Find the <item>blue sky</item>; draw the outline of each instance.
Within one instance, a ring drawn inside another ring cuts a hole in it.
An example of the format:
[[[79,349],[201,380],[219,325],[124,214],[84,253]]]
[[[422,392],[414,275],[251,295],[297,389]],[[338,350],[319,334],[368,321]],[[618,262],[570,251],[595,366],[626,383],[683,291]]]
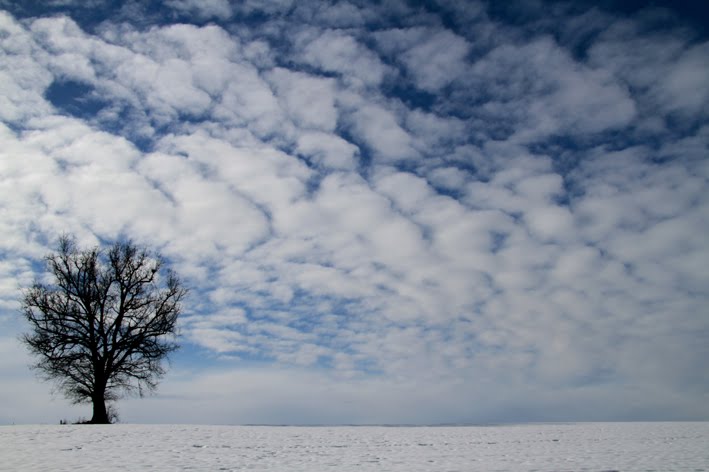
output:
[[[159,2],[72,1],[0,2],[0,251],[0,423],[50,422],[88,415],[88,407],[74,407],[27,371],[28,358],[16,337],[26,328],[18,315],[20,289],[42,274],[38,263],[63,231],[74,233],[85,246],[126,236],[162,252],[192,290],[181,321],[182,346],[155,397],[120,401],[122,421],[193,423],[438,423],[545,421],[709,419],[709,135],[709,14],[694,2],[572,2],[515,1],[502,7],[483,2],[357,2],[174,0]]]

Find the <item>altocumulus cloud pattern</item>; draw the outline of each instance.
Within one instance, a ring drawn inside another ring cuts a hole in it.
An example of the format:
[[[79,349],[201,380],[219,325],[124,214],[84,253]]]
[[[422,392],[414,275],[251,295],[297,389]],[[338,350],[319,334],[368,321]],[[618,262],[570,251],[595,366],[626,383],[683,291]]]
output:
[[[25,329],[17,315],[19,287],[30,285],[59,233],[74,232],[85,246],[124,235],[162,251],[192,289],[181,324],[184,347],[155,398],[121,404],[125,421],[249,423],[416,423],[565,420],[709,419],[709,183],[709,42],[706,28],[684,12],[660,7],[614,10],[612,3],[514,2],[505,7],[482,2],[245,1],[167,0],[163,2],[56,1],[26,2],[0,2],[0,94],[0,422],[51,421],[67,408],[34,381],[16,334]]]

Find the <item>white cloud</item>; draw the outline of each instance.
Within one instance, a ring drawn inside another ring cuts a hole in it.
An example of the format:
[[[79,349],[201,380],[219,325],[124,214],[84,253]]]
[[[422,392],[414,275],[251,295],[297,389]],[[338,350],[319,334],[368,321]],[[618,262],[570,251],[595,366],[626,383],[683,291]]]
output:
[[[332,4],[300,2],[298,5],[297,15],[301,18],[312,24],[323,25],[334,28],[344,28],[358,26],[363,26],[366,22],[375,20],[377,17],[376,13],[371,10],[358,6],[346,1],[339,1]]]
[[[480,110],[489,119],[515,121],[514,138],[526,142],[563,132],[594,133],[627,125],[636,115],[636,107],[626,88],[616,80],[610,72],[599,67],[592,69],[573,60],[570,54],[549,38],[541,38],[522,45],[504,44],[496,48],[475,63],[470,70],[469,80],[476,84],[473,88],[485,102]]]
[[[153,193],[153,189],[141,178],[130,171],[131,164],[137,158],[138,152],[122,138],[94,130],[74,120],[60,117],[34,121],[36,127],[20,139],[14,136],[7,135],[8,145],[4,160],[14,166],[4,168],[6,191],[14,194],[12,199],[25,204],[25,211],[16,214],[11,220],[14,227],[8,234],[14,234],[22,228],[39,224],[39,229],[57,234],[66,231],[77,231],[82,223],[92,225],[99,234],[114,234],[130,226],[135,217],[135,209]],[[34,161],[34,165],[29,165],[28,160]]]
[[[466,129],[464,121],[451,117],[445,117],[432,113],[425,113],[419,110],[408,111],[403,124],[409,133],[414,137],[414,145],[417,150],[434,155],[445,155],[450,151],[451,143],[459,142],[466,134]]]
[[[402,54],[402,59],[407,69],[414,77],[415,83],[421,88],[430,92],[435,92],[460,77],[466,72],[465,59],[469,51],[469,46],[463,38],[447,30],[433,32],[423,41],[419,41],[412,47]]]
[[[358,147],[334,134],[319,132],[309,132],[299,135],[297,150],[317,164],[331,169],[352,170],[356,168],[359,151]]]
[[[525,178],[515,184],[515,189],[525,197],[533,200],[543,202],[550,201],[553,197],[562,195],[563,191],[563,180],[561,176],[557,174],[550,174],[537,175]]]
[[[159,147],[174,155],[186,154],[198,167],[205,166],[207,173],[204,177],[210,180],[220,180],[234,191],[242,194],[270,210],[275,211],[301,197],[305,192],[305,181],[311,176],[311,171],[298,159],[263,144],[255,144],[233,145],[227,141],[211,137],[202,131],[189,135],[167,136],[160,141]]]
[[[525,213],[524,218],[533,236],[538,238],[543,241],[563,241],[571,238],[573,230],[573,217],[570,211],[566,208],[555,205],[549,205],[549,206],[534,208]]]
[[[412,137],[401,127],[395,114],[378,105],[370,104],[364,104],[355,111],[351,117],[354,131],[361,137],[374,155],[386,163],[418,158],[420,154],[412,148]]]
[[[221,26],[164,25],[141,28],[108,22],[85,32],[72,19],[57,17],[19,21],[1,14],[0,141],[0,322],[16,332],[17,289],[32,280],[40,259],[59,232],[72,231],[87,245],[123,233],[162,250],[194,290],[182,326],[188,351],[154,401],[126,403],[126,420],[164,420],[174,411],[189,411],[183,421],[290,422],[513,420],[506,411],[532,411],[527,418],[615,418],[645,390],[641,408],[706,415],[700,404],[709,381],[700,373],[707,351],[702,347],[709,253],[706,242],[709,131],[703,110],[704,42],[688,43],[681,34],[645,35],[631,18],[589,38],[588,55],[570,53],[562,39],[525,35],[514,26],[494,24],[474,7],[475,33],[456,26],[466,13],[443,29],[438,14],[396,6],[397,25],[377,9],[341,3],[326,8],[282,2],[237,5],[180,1],[171,7],[224,21]],[[87,87],[72,106],[98,102],[99,110],[79,112],[45,93],[54,81],[76,81]],[[18,359],[0,368],[23,386],[35,385],[19,374]],[[238,22],[239,14],[272,15],[256,26]],[[411,84],[431,94],[430,102],[411,92]],[[18,347],[0,343],[0,350],[11,355]],[[292,21],[313,12],[305,27]]]
[[[679,29],[674,31],[662,30],[643,35],[642,30],[645,26],[642,21],[617,21],[603,33],[589,51],[590,61],[595,67],[602,67],[623,80],[636,90],[634,97],[640,112],[640,127],[654,133],[665,130],[667,118],[663,115],[670,114],[674,120],[679,119],[686,122],[701,117],[706,117],[706,105],[709,95],[709,88],[706,84],[709,73],[709,62],[705,59],[708,42],[692,44],[686,31]]]
[[[556,262],[552,274],[558,278],[559,283],[566,284],[570,280],[578,281],[594,276],[599,268],[600,260],[600,251],[596,248],[592,246],[578,246],[567,248],[560,256]]]
[[[437,168],[431,171],[428,177],[434,184],[447,189],[459,189],[464,185],[468,177],[467,173],[455,167],[440,167],[442,168]]]
[[[366,86],[376,86],[382,81],[387,71],[387,67],[381,62],[377,55],[361,44],[353,37],[337,30],[328,30],[314,37],[307,33],[298,38],[298,47],[302,51],[301,56],[303,61],[324,71],[337,73],[345,83]]]
[[[662,87],[658,92],[660,101],[665,104],[670,111],[676,111],[683,114],[705,114],[709,99],[709,87],[706,83],[709,78],[709,61],[707,57],[709,53],[709,41],[695,46],[682,53],[662,83]]]
[[[6,13],[0,11],[0,27],[1,35],[0,44],[2,48],[0,72],[0,116],[5,123],[16,123],[24,121],[33,116],[39,116],[50,111],[50,108],[42,96],[45,89],[52,82],[52,76],[45,68],[34,59],[34,54],[38,53],[38,49],[30,34],[25,30]]]
[[[235,126],[244,126],[248,124],[249,128],[256,134],[260,136],[267,136],[272,133],[282,125],[283,113],[270,89],[256,74],[255,70],[243,69],[236,71],[240,80],[229,85],[214,111],[214,115],[217,120]]]
[[[197,1],[193,0],[169,0],[165,3],[172,8],[181,12],[195,15],[201,19],[209,19],[211,18],[226,19],[230,17],[232,13],[232,9],[230,3],[226,0],[201,0]]]
[[[241,11],[248,13],[253,13],[255,12],[269,14],[287,13],[293,5],[294,0],[247,0],[241,3],[236,7]]]
[[[279,68],[272,71],[269,75],[270,81],[274,83],[279,97],[284,103],[284,107],[297,125],[306,128],[314,128],[331,132],[336,128],[338,118],[335,106],[335,82],[331,79],[324,79],[301,73],[295,73]]]

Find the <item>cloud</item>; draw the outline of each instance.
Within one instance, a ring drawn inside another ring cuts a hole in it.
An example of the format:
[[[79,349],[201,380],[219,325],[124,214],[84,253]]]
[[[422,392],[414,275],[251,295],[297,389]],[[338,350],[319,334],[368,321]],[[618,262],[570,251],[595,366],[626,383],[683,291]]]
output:
[[[414,159],[420,155],[412,148],[413,140],[409,133],[401,127],[395,114],[381,106],[373,104],[366,104],[357,108],[351,116],[352,126],[353,131],[363,140],[375,157],[385,162],[395,162],[410,159]]]
[[[228,1],[224,0],[211,0],[205,1],[183,0],[169,0],[165,3],[170,7],[185,14],[189,14],[194,15],[198,18],[204,20],[214,18],[225,20],[229,18],[232,13],[232,8]]]
[[[301,19],[309,23],[321,26],[326,25],[333,28],[344,28],[356,26],[364,26],[367,21],[376,21],[376,13],[371,10],[346,1],[339,1],[331,4],[302,2],[298,4],[295,14]]]
[[[469,51],[469,47],[466,40],[448,30],[432,30],[421,28],[411,28],[407,30],[391,30],[380,33],[376,36],[381,46],[391,54],[395,54],[403,63],[407,72],[412,75],[414,81],[419,88],[429,92],[435,92],[455,80],[466,72],[466,57]]]
[[[52,75],[33,58],[36,46],[29,33],[4,12],[0,12],[0,27],[3,31],[2,46],[2,68],[0,72],[2,79],[0,99],[2,105],[0,113],[4,122],[12,124],[24,121],[29,118],[49,112],[50,108],[42,96],[43,91],[52,82]]]
[[[576,34],[560,23],[539,21],[537,31],[503,17],[488,18],[483,4],[424,10],[400,2],[388,9],[346,2],[329,5],[285,2],[239,4],[172,2],[162,22],[150,23],[160,8],[135,23],[128,14],[86,27],[80,15],[17,19],[7,13],[0,14],[0,234],[0,321],[9,333],[21,332],[17,292],[41,272],[40,263],[60,232],[75,232],[83,245],[124,235],[162,250],[192,289],[182,321],[185,347],[155,400],[125,401],[127,421],[173,421],[178,411],[190,422],[439,422],[706,418],[705,349],[708,248],[706,243],[709,130],[705,109],[705,41],[680,29],[652,30],[643,16],[615,17],[612,12],[555,10],[569,25],[590,24]],[[38,393],[6,404],[29,410],[46,398],[23,370],[18,344],[2,341],[0,351],[9,353],[1,375]]]
[[[335,30],[327,30],[323,32],[304,31],[298,38],[297,48],[302,51],[298,57],[305,63],[327,72],[338,74],[346,83],[350,83],[356,86],[375,86],[381,83],[388,68],[383,64],[376,54],[360,43],[353,37],[343,32]]]
[[[280,99],[284,102],[284,107],[297,125],[304,128],[314,128],[331,132],[336,128],[338,118],[335,103],[335,84],[333,80],[314,77],[300,73],[295,73],[282,69],[275,69],[270,75],[270,79],[274,84]]]
[[[571,213],[565,208],[554,205],[535,208],[525,213],[525,218],[532,235],[544,241],[564,240],[568,238],[568,233],[573,230],[573,218]]]
[[[514,137],[526,141],[534,140],[569,131],[580,134],[595,133],[627,125],[636,113],[634,102],[623,85],[614,80],[608,72],[602,69],[592,69],[585,65],[574,62],[567,51],[560,48],[552,39],[543,37],[522,45],[503,44],[473,64],[470,73],[477,86],[470,90],[482,90],[483,114],[488,119],[502,119],[503,113],[516,123]]]
[[[357,167],[359,148],[355,145],[345,140],[334,134],[319,132],[308,132],[300,135],[297,144],[297,150],[316,164],[332,169],[353,170]]]
[[[618,21],[603,33],[589,51],[590,61],[593,65],[603,64],[605,69],[611,71],[637,90],[636,100],[644,110],[659,108],[666,113],[690,120],[705,116],[708,88],[703,79],[709,76],[709,64],[704,53],[709,45],[706,41],[693,43],[685,30],[653,31],[648,34],[639,33],[645,28],[644,22]],[[634,50],[634,55],[625,55],[626,50]],[[646,117],[644,121],[650,121],[650,117]]]

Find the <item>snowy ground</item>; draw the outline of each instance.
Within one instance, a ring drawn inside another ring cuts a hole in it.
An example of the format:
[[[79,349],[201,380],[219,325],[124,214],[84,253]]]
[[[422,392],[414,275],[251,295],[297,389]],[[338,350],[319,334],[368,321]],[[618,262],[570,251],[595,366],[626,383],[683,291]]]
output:
[[[215,471],[260,470],[307,471],[335,470],[340,471],[570,471],[709,471],[709,422],[699,423],[602,423],[476,427],[266,427],[167,425],[57,426],[0,426],[0,471],[171,471],[194,470]]]

